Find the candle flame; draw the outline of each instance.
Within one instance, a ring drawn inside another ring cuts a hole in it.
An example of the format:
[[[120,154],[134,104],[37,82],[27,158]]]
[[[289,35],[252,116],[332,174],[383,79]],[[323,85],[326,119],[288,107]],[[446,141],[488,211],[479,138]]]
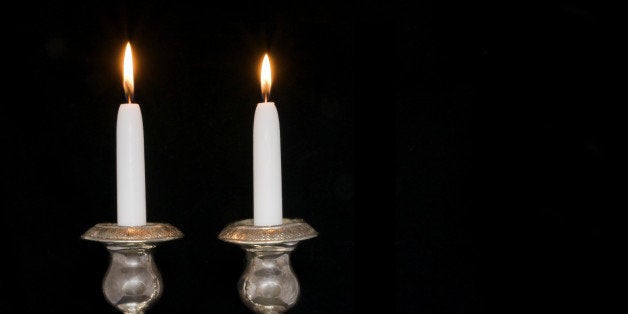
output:
[[[125,94],[128,101],[131,104],[134,92],[134,83],[133,66],[133,62],[130,42],[127,42],[124,59],[123,70],[123,85]]]
[[[271,77],[271,72],[270,63],[269,59],[268,54],[265,54],[262,64],[261,71],[261,90],[264,98],[264,102],[268,102],[268,97],[270,93],[271,85],[272,82]]]

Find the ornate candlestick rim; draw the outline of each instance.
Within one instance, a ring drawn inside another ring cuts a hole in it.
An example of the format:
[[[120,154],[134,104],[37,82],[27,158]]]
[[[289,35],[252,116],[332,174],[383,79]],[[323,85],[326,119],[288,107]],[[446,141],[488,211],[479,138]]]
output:
[[[259,245],[268,244],[289,243],[296,242],[316,237],[319,234],[312,227],[301,219],[294,219],[284,218],[282,225],[262,226],[253,226],[253,219],[247,219],[235,222],[228,225],[219,233],[218,238],[223,241],[232,243],[248,245]]]
[[[106,243],[122,244],[127,243],[146,243],[163,242],[178,239],[183,237],[183,233],[175,227],[167,223],[148,223],[142,226],[119,226],[115,223],[99,223],[92,227],[81,236],[82,239]]]

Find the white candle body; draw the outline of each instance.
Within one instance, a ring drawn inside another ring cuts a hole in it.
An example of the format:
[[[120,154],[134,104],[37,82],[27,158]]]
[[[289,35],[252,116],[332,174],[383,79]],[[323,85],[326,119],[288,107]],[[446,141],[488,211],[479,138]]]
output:
[[[254,182],[254,226],[260,226],[278,225],[282,224],[282,186],[281,163],[280,132],[278,114],[274,102],[265,102],[263,103],[258,103],[255,111],[253,131],[253,166],[254,172],[253,176]]]
[[[144,152],[144,144],[142,114],[138,104],[122,104],[119,108],[117,119],[116,138],[117,170],[117,224],[121,226],[137,226],[146,225],[145,169]]]

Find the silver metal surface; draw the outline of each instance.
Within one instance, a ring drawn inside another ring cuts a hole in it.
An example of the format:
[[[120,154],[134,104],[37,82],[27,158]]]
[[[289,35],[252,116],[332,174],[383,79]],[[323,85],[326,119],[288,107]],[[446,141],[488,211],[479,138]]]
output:
[[[108,302],[120,311],[126,314],[142,314],[153,305],[161,296],[163,289],[162,278],[153,258],[153,249],[161,242],[173,240],[183,237],[183,233],[173,226],[166,223],[149,223],[143,226],[119,226],[113,223],[98,223],[81,236],[82,239],[104,243],[110,254],[110,263],[102,284],[102,290]]]
[[[264,226],[254,226],[252,218],[235,222],[228,225],[219,233],[218,238],[226,242],[238,244],[248,244],[252,245],[261,244],[278,244],[283,243],[296,242],[316,237],[318,234],[312,227],[301,219],[292,219],[284,218],[282,225]]]
[[[175,227],[167,223],[148,223],[143,226],[119,226],[114,223],[99,223],[94,226],[84,233],[81,237],[86,240],[108,243],[122,243],[161,242],[173,240],[183,237],[183,233]]]
[[[311,226],[300,219],[283,219],[283,225],[267,226],[254,226],[252,218],[235,222],[228,225],[219,233],[218,239],[239,245],[246,251],[247,265],[237,284],[238,292],[244,304],[255,313],[274,314],[283,313],[291,308],[297,303],[301,288],[290,264],[290,255],[300,241],[316,237],[318,234]]]

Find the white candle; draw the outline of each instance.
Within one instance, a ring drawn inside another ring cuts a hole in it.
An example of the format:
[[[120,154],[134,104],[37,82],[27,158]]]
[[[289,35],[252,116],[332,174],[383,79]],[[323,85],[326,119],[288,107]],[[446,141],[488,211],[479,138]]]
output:
[[[128,103],[121,104],[118,111],[116,132],[117,200],[117,224],[121,226],[140,226],[146,224],[145,170],[144,161],[144,147],[142,115],[139,105],[132,102],[134,88],[133,81],[133,67],[130,43],[127,43],[124,60],[124,88]]]
[[[266,54],[262,63],[261,78],[261,85],[264,102],[258,103],[255,111],[253,131],[253,166],[254,172],[253,176],[254,182],[254,226],[262,226],[277,225],[282,224],[282,189],[281,166],[280,131],[278,115],[274,102],[268,102],[268,96],[270,92],[271,82],[270,62]]]

